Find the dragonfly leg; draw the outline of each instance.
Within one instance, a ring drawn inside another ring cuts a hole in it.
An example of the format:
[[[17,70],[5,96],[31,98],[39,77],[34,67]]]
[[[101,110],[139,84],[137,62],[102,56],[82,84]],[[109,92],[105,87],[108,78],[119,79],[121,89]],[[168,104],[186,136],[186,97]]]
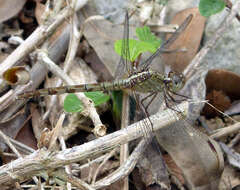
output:
[[[166,96],[170,98],[171,101],[176,103],[180,103],[184,100],[180,99],[182,100],[175,100],[171,94],[167,91],[166,92]],[[168,100],[169,100],[169,99],[168,98]]]
[[[149,118],[149,114],[147,110],[146,110],[144,105],[143,105],[141,100],[140,102],[138,97],[137,97],[135,92],[133,90],[133,94],[136,100],[137,105],[140,110],[141,111],[142,111],[148,121],[147,123],[145,120],[143,129],[144,131],[145,137],[150,137],[152,136],[153,128],[153,124]],[[151,142],[151,140],[147,138],[146,140],[147,140],[149,144]]]
[[[165,88],[163,91],[163,93],[164,97],[166,106],[168,108],[179,113],[182,113],[180,111],[175,109],[171,106],[169,104],[170,98],[171,100],[171,101],[176,103],[176,99],[175,101],[174,99],[166,90]]]
[[[192,98],[189,97],[181,94],[179,94],[177,93],[170,90],[168,91],[175,95],[182,97],[184,98],[180,101],[184,101]]]
[[[141,104],[143,105],[146,110],[147,110],[149,106],[156,97],[157,96],[157,92],[152,92],[154,93],[151,93],[145,97],[141,100]],[[148,98],[152,97],[146,106],[144,106],[143,102],[147,100]]]

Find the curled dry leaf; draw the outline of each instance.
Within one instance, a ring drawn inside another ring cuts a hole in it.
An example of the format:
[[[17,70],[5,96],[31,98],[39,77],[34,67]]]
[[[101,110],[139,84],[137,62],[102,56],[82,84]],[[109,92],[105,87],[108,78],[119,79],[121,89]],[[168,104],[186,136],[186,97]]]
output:
[[[17,66],[13,67],[7,70],[3,73],[3,78],[8,84],[12,85],[27,84],[29,82],[30,78],[30,74],[27,70],[26,67],[22,66]]]
[[[0,0],[0,22],[2,22],[7,20],[16,15],[22,8],[26,1],[27,0]]]
[[[186,9],[176,14],[174,18],[172,19],[171,24],[178,24],[182,23],[185,18],[189,15],[192,14],[193,16],[192,20],[188,26],[185,30],[179,37],[170,47],[169,49],[174,50],[180,49],[185,47],[187,51],[185,52],[178,51],[173,53],[163,54],[163,57],[164,63],[171,66],[172,70],[179,72],[182,72],[184,69],[190,62],[198,51],[204,29],[206,19],[202,16],[200,14],[198,10],[198,8],[189,8],[191,9]]]
[[[240,98],[240,85],[239,87],[240,80],[240,76],[232,72],[226,70],[220,69],[213,69],[215,70],[210,70],[207,75],[205,81],[207,89],[207,100],[209,100],[209,104],[210,103],[218,109],[222,111],[226,110],[231,106],[231,102],[235,100],[239,100]],[[216,116],[217,112],[208,106],[206,105],[203,110],[204,115],[211,117]]]

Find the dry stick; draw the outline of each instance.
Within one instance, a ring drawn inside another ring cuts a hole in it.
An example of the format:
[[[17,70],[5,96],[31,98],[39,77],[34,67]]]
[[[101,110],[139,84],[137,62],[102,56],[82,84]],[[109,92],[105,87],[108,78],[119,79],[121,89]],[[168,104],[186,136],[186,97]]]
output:
[[[59,12],[63,6],[64,0],[54,0],[54,1],[53,5],[54,4],[53,8],[54,6],[54,11],[55,13],[59,13]]]
[[[230,14],[226,17],[212,37],[204,46],[198,53],[191,62],[188,66],[184,71],[184,76],[185,74],[186,78],[189,78],[197,71],[200,64],[203,64],[202,61],[209,51],[211,49],[216,46],[216,45],[218,41],[230,24],[237,14],[240,8],[240,1],[236,1],[236,2],[232,7]]]
[[[78,146],[55,153],[42,149],[36,151],[32,154],[20,159],[15,160],[10,163],[0,167],[0,184],[4,185],[11,184],[17,180],[26,179],[29,175],[33,175],[39,173],[43,170],[54,169],[71,163],[80,161],[89,157],[106,151],[120,145],[143,136],[143,132],[142,128],[149,119],[143,120],[129,126],[128,127],[105,136],[84,144],[79,146]],[[184,113],[182,114],[178,114],[177,118],[175,111],[168,109],[164,111],[159,112],[156,114],[149,117],[153,125],[153,131],[163,128],[181,119],[186,116],[189,103],[185,102],[178,105],[178,110]]]
[[[83,114],[89,116],[91,119],[94,125],[94,127],[93,131],[96,136],[104,136],[106,133],[106,128],[102,123],[98,114],[95,108],[93,101],[88,98],[83,94],[85,93],[76,93],[77,97],[80,99],[84,106],[84,109]],[[68,75],[64,73],[64,71],[53,62],[44,51],[41,51],[39,54],[40,58],[43,62],[49,69],[52,72],[59,77],[68,85],[76,85],[76,84]]]
[[[147,145],[147,144],[143,138],[133,152],[129,157],[116,171],[111,174],[100,180],[91,186],[95,189],[98,189],[109,186],[111,184],[121,179],[123,179],[127,177],[131,172],[134,168],[136,164],[141,156]],[[77,181],[80,179],[76,179]],[[74,185],[76,184],[71,183]],[[108,159],[107,157],[106,161]]]
[[[64,140],[63,136],[59,136],[59,139],[61,147],[62,150],[66,150],[67,147],[66,146],[65,140]],[[71,169],[70,165],[66,165],[65,168],[65,172],[70,175],[72,175]],[[67,189],[70,190],[71,190],[71,185],[68,181],[67,183]]]
[[[23,152],[27,154],[33,153],[35,150],[28,146],[22,143],[11,138],[8,139],[12,142],[10,143],[14,144],[16,147],[20,147],[18,149],[22,151],[20,152]]]
[[[7,92],[5,97],[5,94],[4,97],[4,102],[3,100],[0,104],[0,112],[7,108],[7,107],[16,101],[16,97],[18,94],[19,93],[23,92],[24,90],[29,89],[30,85],[31,87],[31,82],[28,83],[28,84],[21,86],[18,88],[17,88],[12,92],[11,93]],[[1,121],[4,121],[4,118],[1,118]],[[9,119],[7,118],[9,117],[5,118],[5,119]],[[12,91],[11,89],[10,91]]]
[[[6,93],[0,97],[0,105],[2,105],[7,99],[13,95],[13,90],[12,89],[10,90]],[[0,108],[1,111],[3,109],[1,108]]]
[[[18,158],[22,158],[22,156],[11,142],[9,139],[11,139],[7,136],[0,130],[0,135],[8,146],[9,146],[12,151],[16,154]],[[38,180],[36,176],[32,177],[32,178],[36,184],[38,184]]]
[[[218,138],[224,137],[228,135],[239,131],[240,129],[240,122],[236,123],[230,126],[217,130],[217,132],[212,135],[210,136],[215,139],[220,139]]]
[[[92,183],[93,185],[96,181],[97,176],[101,169],[103,168],[104,164],[106,164],[107,161],[116,153],[117,149],[117,148],[118,147],[114,148],[111,152],[106,155],[103,161],[98,167],[96,170],[96,171],[93,176],[92,179]]]
[[[31,189],[30,190],[37,188],[36,187],[35,185],[28,184],[24,184],[20,186],[23,188],[27,189]],[[53,189],[53,186],[51,185],[47,185],[44,183],[42,183],[42,187],[46,189],[43,190],[48,189]],[[54,186],[54,190],[62,190],[64,189],[60,186]],[[72,187],[72,190],[80,190],[74,187]]]
[[[77,18],[75,13],[72,19],[72,16],[71,19],[71,26],[70,39],[69,46],[65,61],[64,62],[64,67],[63,72],[66,73],[67,73],[72,64],[76,54],[81,36],[82,36],[80,32],[78,31],[77,26]],[[49,114],[56,103],[57,99],[57,97],[58,96],[55,95],[51,96],[51,97],[49,109],[46,112],[43,117],[43,120],[46,120]],[[62,82],[62,81],[60,78],[57,82],[57,83],[56,87],[61,86]]]
[[[121,127],[121,129],[122,129],[128,126],[129,122],[129,97],[127,93],[125,92],[123,92],[122,107]],[[129,153],[128,143],[121,145],[120,150],[120,165],[124,165],[122,164],[128,159]],[[123,179],[123,190],[128,190],[129,188],[128,177],[127,177]]]
[[[80,166],[78,167],[80,168],[76,168],[74,169],[73,167],[73,170],[83,170],[83,169],[91,167],[92,164],[98,164],[102,162],[103,162],[103,160],[110,154],[108,153],[106,154],[101,156],[96,158],[96,159],[90,161],[85,164],[84,164]]]
[[[17,151],[17,150],[14,145],[10,142],[8,135],[7,137],[0,129],[0,135],[3,139],[5,142],[16,155],[20,158],[23,156]]]
[[[68,182],[82,190],[96,190],[90,186],[90,185],[78,178],[71,175],[69,175],[61,170],[60,170],[56,172],[54,172],[54,175],[65,181],[69,181]]]
[[[2,75],[4,71],[5,71],[14,65],[23,58],[31,52],[47,38],[51,36],[56,29],[58,27],[70,16],[74,14],[74,10],[70,7],[66,7],[54,17],[52,22],[47,22],[44,24],[38,27],[27,39],[10,54],[1,64],[0,76]],[[76,8],[75,11],[77,11],[84,6],[87,2],[87,0],[78,0],[76,4]],[[0,83],[2,83],[1,80]]]
[[[123,179],[127,177],[131,172],[134,168],[139,159],[144,151],[147,145],[145,139],[142,139],[134,151],[122,165],[115,171],[111,174],[93,184],[93,186],[95,189],[99,189],[108,186],[113,183],[121,179]]]
[[[50,141],[48,149],[51,151],[53,151],[56,146],[58,137],[59,137],[61,132],[62,132],[62,125],[65,118],[65,113],[62,113],[59,118],[56,125],[52,131],[52,133],[53,133],[51,138]]]
[[[72,18],[71,16],[70,23],[71,21],[71,26],[70,39],[69,46],[66,58],[64,64],[64,71],[66,74],[72,64],[76,54],[78,46],[81,36],[79,30],[78,32],[77,23],[77,17],[75,13]],[[64,150],[67,148],[64,139],[62,135],[58,137],[61,145],[62,150]],[[48,111],[46,111],[50,113],[51,109],[57,100],[57,96],[53,96],[53,98],[51,98],[50,105],[50,107]],[[71,174],[72,174],[70,165],[66,165],[65,168],[66,173],[70,175]],[[71,190],[71,183],[67,182],[67,189],[70,190]],[[63,83],[62,82],[59,78],[58,82],[57,82],[59,86]],[[52,106],[51,104],[52,101]]]
[[[224,0],[226,4],[226,8],[227,7],[230,9],[232,9],[232,2],[229,0]],[[236,17],[238,20],[239,22],[240,20],[240,15],[238,14],[237,13]]]
[[[240,139],[240,133],[238,133],[228,144],[229,148],[233,148],[235,145],[239,143]]]

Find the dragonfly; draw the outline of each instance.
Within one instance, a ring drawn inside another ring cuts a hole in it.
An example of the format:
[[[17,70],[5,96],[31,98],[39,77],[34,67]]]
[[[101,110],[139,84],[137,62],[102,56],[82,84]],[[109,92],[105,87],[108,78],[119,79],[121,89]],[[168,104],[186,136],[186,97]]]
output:
[[[31,91],[25,92],[17,95],[17,99],[25,99],[37,97],[50,95],[54,95],[66,93],[86,92],[97,91],[102,91],[106,92],[110,91],[121,90],[133,92],[137,104],[140,109],[148,119],[149,122],[144,122],[144,125],[141,129],[143,133],[144,139],[146,144],[155,143],[152,140],[154,135],[153,132],[153,128],[147,109],[156,94],[163,92],[166,101],[172,98],[171,94],[177,94],[178,91],[184,87],[185,81],[185,77],[180,73],[176,73],[171,71],[166,75],[157,71],[150,69],[149,67],[153,60],[161,53],[165,52],[169,47],[179,36],[187,27],[191,21],[193,16],[189,15],[172,35],[158,48],[154,54],[141,63],[137,64],[133,63],[129,63],[127,58],[130,56],[129,51],[129,20],[128,13],[126,12],[124,28],[124,33],[122,43],[122,55],[117,68],[114,81],[108,82],[75,85],[69,86],[53,87]],[[145,98],[140,101],[136,98],[135,92],[143,93],[148,94]],[[147,106],[143,106],[143,101],[151,97],[154,97],[149,101]],[[128,76],[120,78],[119,73],[123,73],[126,71],[128,72]],[[160,152],[159,145],[152,144],[157,150],[157,152]],[[124,72],[120,71],[124,69]]]
[[[128,70],[128,76],[110,82],[106,82],[90,84],[85,84],[69,86],[55,87],[26,92],[19,94],[17,99],[25,99],[42,96],[69,93],[96,91],[105,91],[103,92],[118,90],[124,90],[133,92],[134,95],[137,92],[148,94],[140,103],[147,98],[153,96],[159,93],[163,93],[166,105],[169,100],[174,102],[172,95],[178,94],[179,90],[183,88],[185,84],[185,78],[182,74],[171,71],[166,75],[150,69],[149,67],[153,60],[162,53],[166,51],[169,47],[187,27],[193,18],[192,13],[188,16],[174,33],[156,50],[157,51],[144,61],[138,64],[128,64],[127,60],[124,61],[123,57],[129,57],[129,44],[128,13],[126,13],[122,51],[123,55],[119,63],[121,64],[118,68]],[[211,140],[205,135],[192,128],[186,121],[180,121],[181,123],[176,126],[167,127],[168,132],[163,133],[160,130],[159,135],[156,134],[159,144],[163,145],[169,154],[175,154],[175,162],[179,165],[191,172],[197,172],[194,170],[191,171],[192,167],[186,163],[196,163],[202,171],[203,176],[197,176],[200,178],[198,179],[207,178],[203,183],[209,183],[217,177],[212,172],[221,173],[221,158],[216,153],[215,145],[213,145]],[[151,121],[145,123],[142,129],[145,134],[146,143],[149,144],[153,138],[153,130]],[[206,157],[212,158],[211,162],[205,162]],[[146,111],[142,110],[149,121],[150,120]],[[208,165],[208,163],[216,163],[213,167]],[[181,161],[184,156],[187,160]],[[194,177],[193,182],[195,182],[195,176],[190,175]],[[186,151],[182,150],[188,147]],[[116,73],[120,73],[118,69]],[[144,108],[147,110],[147,106]]]
[[[183,87],[185,83],[185,79],[183,74],[176,73],[172,71],[169,72],[167,76],[157,71],[152,70],[148,67],[154,59],[161,53],[165,51],[178,37],[185,29],[191,21],[193,16],[189,15],[183,22],[175,32],[158,48],[154,54],[150,56],[147,60],[139,64],[139,69],[134,66],[130,69],[128,69],[129,73],[127,77],[109,82],[105,82],[89,84],[71,85],[67,86],[55,87],[46,88],[33,91],[29,91],[18,94],[17,99],[27,99],[37,97],[50,95],[54,95],[68,93],[86,92],[97,91],[105,91],[103,92],[118,90],[130,90],[142,93],[150,93],[152,94],[162,92],[167,92],[165,93],[168,97],[171,93],[176,94]],[[128,28],[128,13],[126,13],[125,26],[124,28]],[[128,43],[128,37],[124,38],[123,43]],[[128,54],[128,50],[123,50],[122,54]],[[124,67],[129,67],[125,62]],[[123,45],[123,47],[127,45]]]
[[[152,142],[153,134],[153,127],[151,122],[149,119],[149,115],[147,109],[150,104],[154,98],[159,92],[163,92],[166,105],[168,100],[172,99],[171,94],[177,94],[178,91],[184,87],[185,81],[185,77],[181,74],[170,71],[167,76],[157,71],[151,70],[149,67],[151,63],[160,53],[165,52],[167,48],[171,45],[186,28],[189,24],[193,16],[191,15],[188,16],[174,33],[158,48],[154,54],[153,54],[145,61],[136,65],[136,63],[128,63],[129,51],[129,21],[128,12],[126,11],[125,21],[124,28],[124,33],[122,43],[121,58],[118,64],[117,70],[115,76],[116,80],[109,82],[95,83],[91,84],[69,85],[70,86],[53,87],[31,91],[25,92],[18,94],[17,99],[27,99],[37,97],[50,95],[54,95],[66,93],[86,92],[97,91],[102,91],[106,92],[110,91],[121,90],[133,92],[133,94],[136,100],[137,104],[140,109],[148,119],[150,124],[146,123],[142,130],[147,143]],[[148,95],[140,101],[137,99],[135,92],[144,93],[148,93]],[[118,79],[120,70],[127,70],[129,76]],[[152,97],[147,106],[144,106],[143,101],[151,97]]]

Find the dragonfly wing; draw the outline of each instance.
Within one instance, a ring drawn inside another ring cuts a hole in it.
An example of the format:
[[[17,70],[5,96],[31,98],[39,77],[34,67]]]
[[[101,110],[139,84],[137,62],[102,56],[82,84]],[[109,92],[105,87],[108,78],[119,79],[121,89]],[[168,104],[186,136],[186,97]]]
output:
[[[193,122],[188,116],[188,118],[177,122],[166,128],[161,129],[156,132],[156,136],[159,143],[171,156],[175,162],[182,170],[190,188],[194,189],[200,186],[204,186],[209,187],[206,189],[217,189],[217,184],[212,183],[220,179],[219,177],[222,172],[223,168],[223,156],[220,152],[220,147],[212,140],[206,135],[197,130],[192,126]],[[174,116],[178,117],[177,115],[179,110],[174,99],[168,98],[164,98],[166,103],[172,107],[175,111]],[[188,114],[188,115],[192,115],[192,113]]]
[[[121,57],[119,62],[117,66],[117,68],[115,74],[115,79],[123,78],[122,77],[122,75],[128,73],[129,76],[132,72],[132,66],[128,61],[130,57],[129,44],[129,18],[128,13],[126,10],[124,25],[124,30],[122,42],[121,53]]]
[[[191,21],[193,16],[191,13],[183,22],[175,32],[157,49],[157,51],[141,64],[140,67],[143,69],[147,69],[155,57],[156,57],[162,52],[168,48],[169,48],[170,45],[178,38],[180,34],[184,31]]]

